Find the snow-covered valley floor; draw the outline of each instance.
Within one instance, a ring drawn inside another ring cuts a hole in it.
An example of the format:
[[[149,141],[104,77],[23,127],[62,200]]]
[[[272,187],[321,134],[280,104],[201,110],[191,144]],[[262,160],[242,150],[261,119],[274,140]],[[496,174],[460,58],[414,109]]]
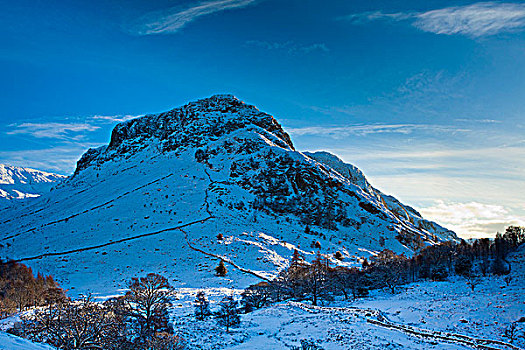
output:
[[[197,290],[180,290],[179,299],[174,312],[174,324],[178,334],[186,340],[191,348],[206,349],[287,349],[300,345],[302,339],[313,341],[324,349],[470,349],[482,344],[487,349],[519,349],[525,346],[524,338],[514,340],[514,347],[504,345],[510,341],[504,335],[504,330],[511,322],[518,321],[525,314],[525,248],[522,246],[520,250],[510,255],[508,260],[512,263],[511,281],[507,287],[504,277],[492,276],[482,278],[473,293],[461,277],[453,277],[444,282],[420,282],[403,286],[398,293],[393,295],[386,291],[375,291],[368,297],[354,302],[336,301],[315,308],[308,304],[285,302],[257,310],[242,316],[241,325],[228,333],[212,319],[197,322],[192,314],[191,303]],[[240,290],[215,289],[208,292],[212,305],[225,293],[239,294]],[[385,327],[384,323],[403,327],[406,331]],[[409,333],[412,331],[431,335],[426,337]],[[522,333],[525,328],[525,323],[518,323]],[[458,339],[462,341],[448,341],[444,338]],[[482,339],[491,341],[485,344]]]
[[[373,291],[369,297],[353,302],[338,300],[315,307],[307,303],[288,301],[263,308],[241,316],[241,324],[228,333],[211,318],[199,322],[194,318],[192,303],[199,289],[189,288],[179,288],[172,310],[172,321],[177,334],[186,340],[189,349],[290,349],[300,345],[301,340],[307,340],[325,349],[524,349],[525,341],[522,335],[510,345],[509,339],[504,336],[504,329],[525,316],[525,245],[516,252],[511,254],[508,259],[512,267],[510,274],[512,278],[508,286],[503,276],[489,276],[482,278],[473,292],[461,277],[453,277],[444,282],[420,282],[402,286],[396,295],[385,291]],[[204,289],[210,301],[212,311],[217,309],[217,302],[225,295],[232,294],[238,297],[243,290],[224,287]],[[0,333],[0,350],[19,350],[30,343]],[[518,321],[519,335],[523,334],[525,324]]]

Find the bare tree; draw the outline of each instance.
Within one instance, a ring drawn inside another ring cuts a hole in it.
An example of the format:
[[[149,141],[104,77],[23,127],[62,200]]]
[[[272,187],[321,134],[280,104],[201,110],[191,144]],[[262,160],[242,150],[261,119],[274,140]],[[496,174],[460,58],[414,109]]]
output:
[[[480,284],[481,282],[481,278],[477,275],[474,273],[470,273],[465,275],[464,276],[466,284],[470,287],[472,291],[474,291],[476,286]]]
[[[133,278],[129,284],[129,290],[125,296],[125,301],[130,311],[130,315],[137,324],[138,328],[139,337],[144,339],[160,331],[170,331],[171,329],[168,323],[168,317],[167,310],[171,303],[171,299],[174,294],[173,288],[165,277],[154,273],[150,273],[145,277],[137,278]]]
[[[196,296],[196,298],[194,302],[195,311],[195,315],[197,320],[204,320],[205,318],[211,314],[209,307],[209,302],[206,296],[204,291],[199,291]]]
[[[250,286],[244,290],[241,294],[242,299],[242,303],[244,307],[245,312],[249,312],[255,309],[263,307],[271,303],[271,299],[272,293],[268,283],[266,282],[262,282]]]
[[[519,332],[519,330],[517,326],[517,322],[512,322],[505,328],[504,329],[504,334],[503,334],[509,341],[512,344],[517,337]]]
[[[186,349],[186,345],[183,339],[175,335],[164,332],[158,332],[147,341],[148,350],[181,350]]]
[[[318,301],[321,299],[328,299],[331,286],[331,281],[329,277],[329,269],[328,260],[322,257],[318,251],[317,256],[307,268],[302,279],[303,280],[302,287],[304,294],[310,297],[313,305],[318,305]]]
[[[397,287],[406,281],[408,274],[408,259],[403,255],[396,255],[392,250],[385,249],[377,255],[373,257],[371,265],[368,269],[371,274],[374,278],[377,286],[386,285],[392,293],[395,293]]]
[[[28,316],[24,321],[22,329],[23,335],[35,341],[48,343],[60,349],[120,349],[126,343],[125,334],[125,325],[103,306],[93,301],[91,296],[83,297],[78,301],[52,305],[43,310],[37,310],[33,316]]]
[[[365,280],[361,272],[356,268],[350,268],[338,267],[331,270],[330,279],[331,279],[336,292],[338,291],[342,293],[347,301],[348,297],[350,292],[354,301],[360,295],[363,288],[365,288]]]
[[[240,318],[237,307],[237,301],[234,300],[233,296],[226,296],[221,300],[220,304],[220,308],[216,315],[218,323],[226,327],[226,332],[229,332],[230,327],[240,324]]]

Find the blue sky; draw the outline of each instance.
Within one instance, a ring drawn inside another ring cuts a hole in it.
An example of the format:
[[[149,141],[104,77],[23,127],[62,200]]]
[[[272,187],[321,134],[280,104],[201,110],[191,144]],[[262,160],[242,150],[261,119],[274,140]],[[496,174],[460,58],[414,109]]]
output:
[[[207,0],[203,1],[21,1],[0,1],[0,77],[0,162],[68,174],[72,172],[76,161],[87,148],[107,143],[112,127],[119,121],[143,114],[164,111],[189,101],[217,93],[231,93],[273,115],[286,127],[299,150],[329,150],[361,168],[376,187],[419,209],[424,214],[465,236],[482,236],[502,230],[508,224],[525,224],[525,6],[524,2],[416,1]]]

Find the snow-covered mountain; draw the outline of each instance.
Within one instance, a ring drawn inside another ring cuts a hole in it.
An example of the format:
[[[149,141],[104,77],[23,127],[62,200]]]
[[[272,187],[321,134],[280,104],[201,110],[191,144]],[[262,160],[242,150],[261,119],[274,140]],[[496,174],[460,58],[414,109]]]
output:
[[[326,152],[302,153],[296,150],[289,136],[272,116],[230,95],[215,95],[160,114],[148,115],[119,124],[114,128],[109,145],[87,151],[78,162],[74,175],[56,186],[52,192],[20,206],[0,211],[0,257],[21,260],[38,270],[53,274],[66,287],[75,286],[78,292],[93,291],[111,293],[123,285],[129,277],[152,271],[168,275],[179,287],[240,287],[273,276],[277,270],[285,266],[294,249],[299,249],[310,260],[318,251],[330,257],[338,250],[344,255],[342,261],[331,258],[334,264],[350,265],[359,264],[362,258],[385,248],[409,254],[426,245],[457,238],[453,232],[422,218],[418,212],[373,188],[357,168]],[[220,257],[228,263],[228,278],[214,277],[213,270]]]
[[[29,168],[25,168],[0,164],[0,206],[8,204],[10,200],[24,199],[37,197],[47,192],[58,182],[62,181],[66,176],[46,172]]]

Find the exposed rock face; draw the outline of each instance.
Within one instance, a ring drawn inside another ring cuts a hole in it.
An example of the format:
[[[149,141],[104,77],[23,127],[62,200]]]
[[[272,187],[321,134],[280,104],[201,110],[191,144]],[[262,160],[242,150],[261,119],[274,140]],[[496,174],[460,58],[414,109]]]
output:
[[[150,141],[158,142],[159,150],[166,152],[173,151],[180,152],[190,147],[202,147],[209,141],[216,140],[222,136],[247,127],[254,129],[259,128],[277,136],[280,146],[294,148],[289,136],[272,116],[258,110],[255,106],[248,105],[231,95],[216,95],[212,97],[196,101],[164,113],[153,115],[149,115],[119,124],[113,129],[109,146],[88,150],[77,163],[77,172],[93,164],[97,164],[121,155],[127,155],[141,150]]]

